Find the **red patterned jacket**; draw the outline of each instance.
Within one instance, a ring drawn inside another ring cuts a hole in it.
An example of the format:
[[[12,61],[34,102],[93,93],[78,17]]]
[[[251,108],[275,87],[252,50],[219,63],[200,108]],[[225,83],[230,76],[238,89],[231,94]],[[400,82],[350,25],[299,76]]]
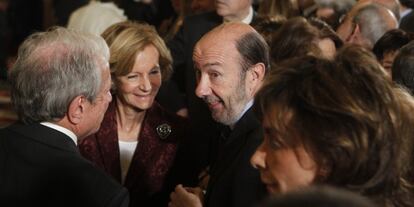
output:
[[[125,179],[124,186],[130,191],[130,206],[162,206],[168,202],[168,192],[166,192],[166,185],[165,180],[174,161],[179,141],[186,136],[185,127],[187,122],[186,119],[182,118],[163,109],[158,103],[154,102],[153,106],[148,110],[144,119],[141,131],[138,138],[139,142],[135,151],[127,174]],[[110,103],[98,132],[83,139],[79,144],[80,151],[82,155],[121,183],[121,172],[116,117],[116,100]],[[160,131],[162,126],[164,126],[164,132]],[[170,127],[171,133],[168,132]]]

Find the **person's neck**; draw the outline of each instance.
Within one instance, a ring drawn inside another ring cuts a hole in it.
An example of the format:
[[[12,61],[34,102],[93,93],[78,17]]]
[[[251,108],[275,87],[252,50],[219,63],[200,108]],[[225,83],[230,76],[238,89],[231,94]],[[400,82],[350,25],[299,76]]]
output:
[[[402,5],[400,7],[400,13],[402,13],[407,10],[410,9]]]
[[[128,106],[123,105],[119,99],[117,100],[116,113],[116,117],[118,128],[125,132],[130,132],[135,131],[140,128],[141,125],[144,119],[146,112],[147,111],[138,111]]]
[[[248,8],[234,15],[230,15],[230,16],[223,17],[224,22],[241,22],[248,16],[250,11],[250,7],[248,7]]]

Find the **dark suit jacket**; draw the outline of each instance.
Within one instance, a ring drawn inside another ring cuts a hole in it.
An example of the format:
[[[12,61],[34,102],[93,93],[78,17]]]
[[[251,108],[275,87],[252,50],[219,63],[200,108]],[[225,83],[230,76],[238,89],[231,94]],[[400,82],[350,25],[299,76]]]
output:
[[[123,185],[130,191],[130,206],[147,206],[151,207],[160,206],[166,206],[169,200],[169,194],[174,186],[169,186],[170,183],[166,183],[167,176],[174,161],[179,140],[183,139],[185,135],[186,120],[174,114],[171,114],[166,111],[155,102],[153,106],[148,110],[143,121],[141,131],[138,138],[139,142],[133,155],[132,160]],[[116,117],[116,98],[110,104],[102,122],[100,129],[97,133],[87,137],[79,143],[80,150],[83,156],[92,162],[121,183],[121,169]],[[157,127],[165,123],[171,127],[171,133],[166,137],[161,137],[157,131]]]
[[[405,31],[410,32],[414,32],[414,10],[412,10],[412,11],[402,18],[400,22],[399,28],[404,30]]]
[[[70,138],[64,134],[60,132],[40,124],[25,125],[18,123],[6,128],[0,130],[0,206],[72,206],[128,206],[128,194],[126,190],[103,172],[96,168],[88,161],[83,158],[78,151],[76,146]]]
[[[249,109],[238,122],[229,136],[224,135],[217,138],[216,141],[217,156],[211,167],[210,174],[210,178],[204,203],[204,207],[250,207],[260,202],[267,193],[264,185],[261,181],[259,171],[251,166],[250,159],[256,149],[261,143],[263,139],[263,132],[260,123],[256,118],[253,112],[253,109]]]

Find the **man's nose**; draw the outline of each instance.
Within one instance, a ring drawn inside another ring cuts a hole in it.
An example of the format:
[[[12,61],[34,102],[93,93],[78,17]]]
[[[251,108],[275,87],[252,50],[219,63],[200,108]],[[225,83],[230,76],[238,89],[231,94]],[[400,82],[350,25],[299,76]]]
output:
[[[211,94],[211,90],[209,82],[207,78],[202,76],[201,76],[197,84],[195,91],[196,95],[200,98],[202,98],[206,96]]]

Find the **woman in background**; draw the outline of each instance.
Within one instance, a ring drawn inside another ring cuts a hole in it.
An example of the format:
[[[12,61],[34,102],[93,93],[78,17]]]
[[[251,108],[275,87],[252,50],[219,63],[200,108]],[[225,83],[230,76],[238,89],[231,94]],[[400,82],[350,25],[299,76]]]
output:
[[[163,80],[167,80],[171,73],[171,57],[168,49],[153,27],[148,25],[129,22],[123,22],[114,25],[107,29],[102,35],[109,46],[111,55],[109,61],[113,84],[113,100],[110,104],[106,113],[100,129],[97,133],[85,138],[79,145],[82,155],[97,165],[126,187],[130,193],[130,206],[165,206],[168,201],[169,188],[167,180],[169,172],[175,158],[178,142],[185,134],[185,120],[163,109],[154,99]]]
[[[414,133],[413,129],[414,121],[412,115],[414,100],[407,92],[395,86],[388,77],[385,71],[375,59],[372,53],[360,47],[351,46],[341,49],[334,61],[311,57],[296,58],[274,68],[266,78],[266,82],[255,98],[256,108],[264,129],[264,140],[251,159],[252,165],[260,171],[262,180],[271,194],[286,193],[308,185],[319,184],[331,185],[349,190],[367,197],[382,207],[406,207],[413,206],[412,186],[409,181],[412,164],[412,144]]]
[[[295,57],[309,55],[331,59],[335,56],[337,50],[342,46],[342,42],[336,34],[327,24],[317,20],[308,20],[302,17],[296,17],[287,20],[286,22],[282,24],[278,30],[271,35],[271,45],[269,45],[271,49],[270,53],[272,61],[276,63]]]

